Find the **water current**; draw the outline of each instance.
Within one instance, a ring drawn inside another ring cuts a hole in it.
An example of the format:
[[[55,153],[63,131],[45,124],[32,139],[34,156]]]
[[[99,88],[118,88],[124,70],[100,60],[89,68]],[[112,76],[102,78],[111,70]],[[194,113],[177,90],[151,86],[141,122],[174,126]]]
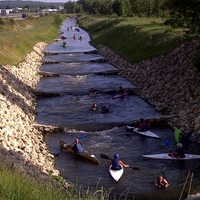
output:
[[[170,151],[164,142],[169,139],[171,146],[175,145],[173,129],[165,127],[151,127],[151,131],[161,137],[160,139],[145,137],[133,132],[127,130],[126,125],[141,118],[146,118],[157,117],[161,115],[150,105],[138,96],[129,94],[122,99],[113,99],[116,90],[121,86],[126,89],[135,88],[136,86],[125,79],[117,75],[103,73],[110,71],[117,71],[118,69],[110,64],[101,60],[106,60],[101,55],[92,53],[95,49],[90,43],[90,38],[87,32],[77,27],[75,18],[70,18],[65,21],[61,27],[62,35],[66,36],[67,47],[62,47],[62,40],[56,41],[48,45],[44,51],[48,54],[43,57],[43,63],[40,69],[41,72],[47,72],[56,75],[51,77],[43,77],[36,88],[39,92],[59,94],[58,96],[37,99],[37,123],[47,125],[53,125],[61,127],[65,127],[65,131],[58,133],[49,133],[45,135],[45,141],[50,152],[55,153],[60,153],[58,157],[55,157],[55,167],[61,172],[62,176],[72,183],[88,187],[88,186],[101,187],[108,189],[112,188],[112,192],[116,194],[119,199],[133,199],[133,195],[138,200],[175,200],[179,199],[187,174],[190,170],[194,170],[193,185],[200,185],[199,172],[199,160],[188,160],[184,161],[170,160],[157,160],[145,158],[141,155],[146,154],[166,153]],[[82,146],[96,155],[100,162],[99,166],[94,165],[78,160],[71,154],[60,152],[59,145],[59,141],[63,140],[69,143],[73,143],[75,138],[81,136],[85,132],[88,134],[81,140]],[[110,161],[100,158],[101,153],[106,154],[111,158],[116,152],[126,164],[139,167],[139,171],[130,168],[126,168],[122,178],[117,182],[112,179],[108,172]],[[154,186],[153,181],[159,175],[164,175],[171,185],[166,189],[158,189]],[[91,111],[91,107],[94,102],[100,107],[106,104],[110,109],[110,113],[102,114],[100,109],[96,111]],[[200,147],[193,144],[187,150],[188,153],[196,153],[200,152]],[[98,94],[94,95],[89,92],[91,88],[98,89]],[[83,40],[73,39],[74,33],[77,37],[82,36]],[[187,194],[188,185],[182,196],[184,200]]]

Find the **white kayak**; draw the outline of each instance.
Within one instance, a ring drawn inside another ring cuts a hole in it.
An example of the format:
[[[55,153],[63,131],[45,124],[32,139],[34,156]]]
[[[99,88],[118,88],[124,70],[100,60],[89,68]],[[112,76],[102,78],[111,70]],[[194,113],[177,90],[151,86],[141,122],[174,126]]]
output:
[[[185,158],[178,158],[170,156],[170,154],[168,153],[162,153],[164,154],[159,154],[145,155],[141,155],[144,157],[154,159],[168,159],[177,160],[181,160],[196,159],[200,159],[200,155],[190,154],[185,154]]]
[[[149,131],[143,132],[138,131],[138,128],[133,127],[131,126],[127,126],[128,129],[133,130],[133,131],[138,133],[144,136],[156,138],[162,138],[160,137],[154,133],[148,130]]]
[[[123,92],[125,93],[117,94],[114,96],[113,95],[113,99],[122,98],[128,95],[130,93],[128,92]]]
[[[118,181],[122,176],[124,172],[124,169],[122,165],[121,166],[120,164],[121,168],[120,170],[113,170],[112,171],[111,166],[110,164],[109,171],[109,172],[112,177],[115,181]]]

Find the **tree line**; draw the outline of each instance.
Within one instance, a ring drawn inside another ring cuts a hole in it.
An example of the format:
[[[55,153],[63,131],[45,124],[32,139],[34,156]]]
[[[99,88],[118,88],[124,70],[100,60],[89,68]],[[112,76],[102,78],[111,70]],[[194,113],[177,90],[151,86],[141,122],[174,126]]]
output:
[[[167,18],[166,22],[176,28],[178,27],[187,28],[193,33],[199,33],[200,31],[200,0],[79,0],[75,2],[69,1],[64,4],[64,7],[67,13],[75,13],[94,14],[107,15],[111,15],[115,14],[119,16],[127,16],[131,17],[135,16],[144,17],[160,17]]]

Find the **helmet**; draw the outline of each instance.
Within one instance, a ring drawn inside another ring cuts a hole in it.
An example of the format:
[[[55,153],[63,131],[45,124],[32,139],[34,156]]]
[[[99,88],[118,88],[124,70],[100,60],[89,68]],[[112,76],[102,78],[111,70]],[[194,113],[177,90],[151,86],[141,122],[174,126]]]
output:
[[[181,143],[177,143],[177,147],[182,148],[183,145]]]
[[[118,153],[117,155],[116,153],[114,156],[114,159],[118,159],[119,157]]]

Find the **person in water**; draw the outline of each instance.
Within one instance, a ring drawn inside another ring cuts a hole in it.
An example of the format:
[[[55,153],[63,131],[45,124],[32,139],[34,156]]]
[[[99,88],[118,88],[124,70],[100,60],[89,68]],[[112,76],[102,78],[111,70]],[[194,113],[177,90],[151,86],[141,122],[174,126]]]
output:
[[[90,91],[90,93],[95,95],[98,94],[98,90],[93,88],[91,88]]]
[[[176,148],[171,154],[172,157],[179,158],[185,158],[185,152],[183,148],[183,145],[181,143],[177,143]]]
[[[146,121],[142,118],[141,118],[138,125],[138,131],[142,132],[146,132],[148,129],[149,125],[150,124],[146,122],[148,121]]]
[[[63,47],[67,46],[67,44],[66,40],[63,40]]]
[[[109,113],[109,109],[108,106],[102,106],[102,110],[101,113]]]
[[[166,188],[170,185],[169,184],[166,179],[165,180],[162,176],[158,176],[155,180],[154,182],[157,187],[160,188]]]
[[[82,40],[83,39],[81,34],[79,37],[79,40]]]
[[[76,137],[75,141],[75,144],[71,147],[73,148],[71,148],[74,153],[80,153],[84,151],[84,150],[78,139]]]
[[[75,40],[77,36],[76,35],[75,33],[73,36],[74,41]]]
[[[123,90],[122,86],[120,86],[117,92],[117,94],[124,94],[124,88]]]
[[[130,166],[128,165],[127,165],[120,160],[119,161],[119,156],[120,155],[116,154],[114,156],[114,160],[113,158],[111,165],[112,163],[111,169],[114,170],[120,170],[121,168],[121,166],[126,167],[126,168]]]
[[[91,108],[92,111],[94,111],[98,110],[98,108],[96,103],[94,103]]]
[[[61,39],[66,40],[66,37],[63,35],[62,34]]]

